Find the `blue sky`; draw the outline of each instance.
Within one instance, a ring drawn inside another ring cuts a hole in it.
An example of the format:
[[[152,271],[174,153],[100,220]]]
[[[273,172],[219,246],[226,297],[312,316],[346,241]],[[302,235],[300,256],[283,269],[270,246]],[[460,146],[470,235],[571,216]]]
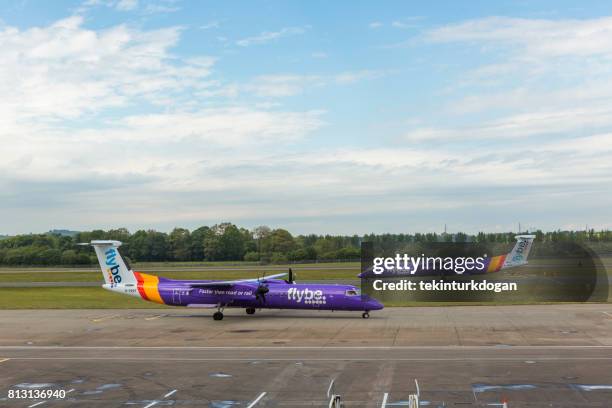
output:
[[[514,231],[518,222],[530,228],[553,229],[611,228],[612,188],[612,6],[607,2],[367,2],[279,1],[219,2],[159,0],[88,0],[84,1],[23,1],[0,4],[0,137],[5,158],[0,164],[0,233],[40,232],[53,228],[87,229],[116,227],[170,229],[176,226],[193,227],[227,221],[251,228],[258,225],[283,226],[295,233],[344,233],[441,231],[445,222],[451,231]]]

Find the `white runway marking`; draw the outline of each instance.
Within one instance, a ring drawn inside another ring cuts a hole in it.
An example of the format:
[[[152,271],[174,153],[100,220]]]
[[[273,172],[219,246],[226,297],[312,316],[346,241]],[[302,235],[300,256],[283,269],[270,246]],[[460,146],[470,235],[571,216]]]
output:
[[[28,408],[32,408],[40,405],[46,402],[47,401],[41,401],[39,402],[28,406]]]
[[[600,313],[602,313],[608,316],[608,317],[612,317],[612,314],[609,312],[603,311]]]
[[[331,395],[331,393],[335,380],[336,379],[332,379],[328,388],[327,395],[328,399]]]
[[[388,393],[384,393],[383,400],[381,406],[381,408],[385,408],[387,403],[388,397]]]
[[[524,357],[481,357],[447,358],[353,358],[349,357],[327,358],[311,358],[300,356],[301,357],[277,358],[176,358],[142,357],[37,357],[13,357],[12,360],[59,360],[92,361],[96,360],[103,361],[151,361],[155,362],[162,361],[183,361],[187,362],[192,361],[196,362],[201,361],[232,361],[239,362],[262,361],[426,361],[459,361],[519,361],[524,362]],[[599,361],[612,361],[612,357],[536,357],[532,361],[588,361],[592,360]]]
[[[120,317],[120,315],[116,314],[115,315],[105,316],[104,316],[100,318],[93,319],[90,321],[95,322],[99,322],[110,319],[118,317]]]
[[[119,350],[123,349],[146,350],[282,350],[318,350],[322,349],[337,350],[514,350],[542,350],[557,349],[561,350],[568,349],[612,349],[612,345],[537,345],[531,346],[527,345],[479,346],[22,346],[0,346],[0,350]]]
[[[251,408],[255,406],[266,394],[266,392],[262,392],[256,399],[247,406],[247,408]]]
[[[0,358],[0,363],[6,362],[7,361],[11,359],[7,358]]]
[[[149,321],[158,319],[165,316],[166,315],[158,315],[154,316],[145,318],[145,320]]]
[[[164,401],[161,401],[169,397],[178,391],[175,389],[171,391],[167,393],[163,396],[161,400],[156,400],[152,401],[147,405],[144,407],[142,408],[150,408]]]
[[[164,399],[169,397],[175,393],[177,392],[176,388],[175,390],[173,390],[169,392],[163,396]]]

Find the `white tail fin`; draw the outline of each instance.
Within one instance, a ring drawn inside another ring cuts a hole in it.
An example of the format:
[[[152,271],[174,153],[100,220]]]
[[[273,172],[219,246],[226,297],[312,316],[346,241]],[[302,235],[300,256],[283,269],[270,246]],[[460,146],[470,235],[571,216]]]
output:
[[[123,244],[119,241],[105,240],[95,240],[90,243],[94,248],[104,277],[105,283],[110,285],[119,284],[136,284],[137,281],[132,270],[127,265],[122,258],[117,248]]]
[[[512,250],[506,257],[503,267],[504,268],[515,266],[523,265],[527,263],[527,258],[529,254],[533,242],[535,238],[535,235],[518,235],[514,237],[517,239],[517,242]]]

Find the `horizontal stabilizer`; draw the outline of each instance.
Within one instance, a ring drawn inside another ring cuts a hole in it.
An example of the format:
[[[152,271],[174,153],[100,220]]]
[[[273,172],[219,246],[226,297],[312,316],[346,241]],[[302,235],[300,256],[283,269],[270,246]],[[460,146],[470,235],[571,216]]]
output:
[[[84,246],[105,246],[118,247],[122,245],[122,241],[112,240],[92,240],[91,242],[87,243],[78,243],[75,245]]]

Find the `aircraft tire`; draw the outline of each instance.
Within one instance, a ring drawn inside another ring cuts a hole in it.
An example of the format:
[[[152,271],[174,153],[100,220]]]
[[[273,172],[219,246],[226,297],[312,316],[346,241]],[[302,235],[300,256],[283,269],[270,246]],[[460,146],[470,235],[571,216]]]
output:
[[[223,318],[224,317],[222,312],[215,312],[213,315],[213,319],[216,320],[222,320]]]
[[[249,315],[251,315],[255,314],[256,309],[254,308],[246,308],[246,313]]]
[[[362,314],[362,318],[367,319],[370,317],[369,314],[370,313],[366,311]]]

